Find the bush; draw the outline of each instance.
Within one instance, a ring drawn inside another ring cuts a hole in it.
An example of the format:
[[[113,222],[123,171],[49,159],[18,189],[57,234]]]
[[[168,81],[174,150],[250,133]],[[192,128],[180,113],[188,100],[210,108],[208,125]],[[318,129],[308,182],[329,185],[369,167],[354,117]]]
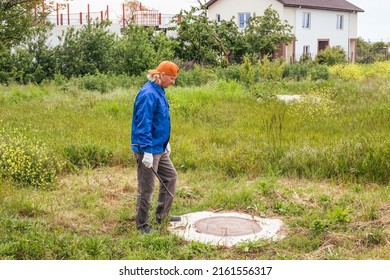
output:
[[[57,177],[57,173],[61,168],[61,164],[48,150],[43,143],[39,141],[35,142],[26,138],[20,131],[16,130],[9,134],[2,130],[0,133],[0,173],[3,178],[12,180],[12,181],[21,186],[31,186],[36,188],[46,189],[52,187],[56,183]]]
[[[310,63],[290,63],[292,64],[287,64],[284,70],[283,74],[283,78],[287,78],[299,81],[306,79],[308,77],[312,64]]]
[[[319,52],[314,61],[315,62],[319,64],[324,64],[329,66],[333,65],[340,64],[347,62],[347,57],[345,51],[340,47],[329,47],[329,45],[326,49]]]
[[[77,86],[81,90],[85,89],[91,91],[97,91],[101,93],[106,93],[113,89],[114,87],[110,82],[110,80],[108,76],[103,74],[97,74],[95,75],[87,75],[82,77],[76,78],[73,79],[73,81]]]
[[[312,81],[323,80],[328,80],[330,75],[329,71],[327,66],[323,65],[317,65],[311,69],[310,72],[310,77]]]
[[[180,86],[199,86],[207,84],[209,81],[213,81],[217,79],[216,75],[212,70],[195,65],[194,69],[189,71],[180,71],[179,75],[176,81],[176,84]]]
[[[240,81],[240,65],[231,65],[225,68],[220,67],[216,69],[216,74],[218,78],[219,79],[229,81]]]
[[[262,60],[258,62],[258,66],[259,78],[264,81],[274,81],[272,82],[280,81],[283,77],[283,73],[285,68],[285,64],[284,60],[280,59],[276,59],[272,61],[269,60],[268,56],[264,56]]]

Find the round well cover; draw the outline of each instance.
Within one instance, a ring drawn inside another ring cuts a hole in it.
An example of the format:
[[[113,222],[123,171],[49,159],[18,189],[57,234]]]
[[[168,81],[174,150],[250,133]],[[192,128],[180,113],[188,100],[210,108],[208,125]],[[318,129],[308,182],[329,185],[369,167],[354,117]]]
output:
[[[172,223],[168,228],[171,232],[188,241],[195,241],[215,245],[221,245],[229,247],[233,246],[239,243],[250,241],[255,241],[261,239],[267,239],[275,241],[285,237],[283,222],[278,219],[274,219],[262,218],[242,213],[232,212],[213,212],[203,211],[201,212],[190,213],[181,216],[181,221]]]
[[[243,218],[239,217],[225,216],[219,216],[217,217],[213,217],[201,219],[195,222],[195,228],[197,232],[202,233],[210,234],[218,236],[239,236],[243,235],[254,234],[260,231],[261,229],[260,225],[256,221]]]

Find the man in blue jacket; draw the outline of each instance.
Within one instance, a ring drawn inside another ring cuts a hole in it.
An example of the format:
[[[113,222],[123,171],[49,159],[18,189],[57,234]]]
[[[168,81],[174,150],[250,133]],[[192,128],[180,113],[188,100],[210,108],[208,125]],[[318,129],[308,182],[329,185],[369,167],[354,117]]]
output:
[[[170,159],[170,147],[169,143],[171,127],[170,119],[169,104],[165,93],[165,89],[174,84],[179,70],[178,66],[170,61],[164,61],[159,64],[157,68],[148,71],[148,81],[140,90],[135,100],[133,113],[131,137],[132,148],[138,164],[137,174],[138,178],[138,193],[136,205],[136,224],[138,229],[144,233],[149,233],[153,230],[149,223],[149,212],[151,205],[151,201],[155,186],[155,182],[156,176],[160,181],[160,185],[156,211],[156,221],[160,223],[165,219],[172,221],[180,221],[180,217],[169,216],[169,212],[172,206],[178,175]]]

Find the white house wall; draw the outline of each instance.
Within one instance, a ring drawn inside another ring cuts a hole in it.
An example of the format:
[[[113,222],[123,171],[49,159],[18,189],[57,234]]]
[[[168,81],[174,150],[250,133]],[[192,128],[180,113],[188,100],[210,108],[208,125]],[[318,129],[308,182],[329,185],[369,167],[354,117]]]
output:
[[[350,14],[349,15],[349,20],[350,32],[349,37],[352,38],[357,38],[357,34],[358,18],[358,14],[356,13],[352,13]]]
[[[349,32],[350,26],[349,13],[331,11],[307,9],[296,9],[296,22],[293,24],[296,26],[295,33],[296,37],[295,50],[296,57],[298,60],[303,53],[304,46],[310,46],[310,53],[313,59],[318,54],[318,40],[329,40],[329,46],[341,46],[348,54],[349,50]],[[311,27],[307,29],[302,28],[302,16],[305,12],[311,14]],[[337,19],[337,15],[344,15],[344,25],[342,30],[338,30],[336,27]]]
[[[220,15],[222,21],[223,20],[230,21],[233,17],[238,27],[239,24],[238,19],[239,21],[238,14],[241,13],[250,13],[252,17],[255,12],[257,16],[261,16],[264,14],[264,10],[268,8],[272,4],[272,9],[276,10],[279,14],[281,18],[283,14],[283,6],[280,2],[273,0],[219,0],[209,7],[208,11],[208,15],[209,19],[213,20],[217,20],[217,15]]]
[[[357,13],[312,9],[307,9],[291,7],[285,7],[279,2],[275,0],[220,0],[212,4],[208,9],[208,17],[212,20],[216,20],[218,14],[221,20],[230,20],[233,16],[238,27],[239,23],[238,13],[249,13],[252,17],[254,13],[258,16],[264,15],[264,10],[271,6],[271,8],[277,11],[282,21],[286,20],[289,24],[293,26],[292,32],[297,40],[286,47],[284,55],[286,60],[290,61],[299,59],[303,53],[304,46],[309,46],[312,59],[318,54],[318,40],[329,40],[329,46],[339,46],[344,49],[351,59],[355,48],[351,43],[351,39],[357,39]],[[311,13],[311,29],[302,29],[302,12],[307,12]],[[343,29],[339,31],[336,27],[337,21],[337,15],[343,15]]]

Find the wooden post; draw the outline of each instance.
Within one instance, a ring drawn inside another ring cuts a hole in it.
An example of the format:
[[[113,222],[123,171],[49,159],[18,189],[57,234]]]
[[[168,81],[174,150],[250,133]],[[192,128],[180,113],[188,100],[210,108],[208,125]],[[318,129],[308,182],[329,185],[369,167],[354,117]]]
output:
[[[160,26],[162,23],[162,16],[160,12],[158,15],[158,22]]]
[[[125,4],[122,4],[122,27],[125,28]]]
[[[107,4],[106,9],[106,19],[109,20],[109,7]]]
[[[90,4],[87,4],[87,13],[88,11],[87,18],[88,24],[90,24]]]
[[[103,11],[101,11],[100,13],[101,19],[102,22],[104,19],[103,15]]]
[[[81,11],[80,13],[80,25],[82,25],[83,24],[82,13]]]
[[[70,8],[68,3],[67,6],[67,13],[68,21],[68,25],[70,25]]]
[[[42,17],[43,15],[42,23],[45,24],[45,5],[44,0],[42,0]]]
[[[60,24],[62,27],[63,23],[63,15],[61,12],[60,17]]]
[[[57,27],[59,24],[59,5],[60,4],[56,3],[56,19]]]

